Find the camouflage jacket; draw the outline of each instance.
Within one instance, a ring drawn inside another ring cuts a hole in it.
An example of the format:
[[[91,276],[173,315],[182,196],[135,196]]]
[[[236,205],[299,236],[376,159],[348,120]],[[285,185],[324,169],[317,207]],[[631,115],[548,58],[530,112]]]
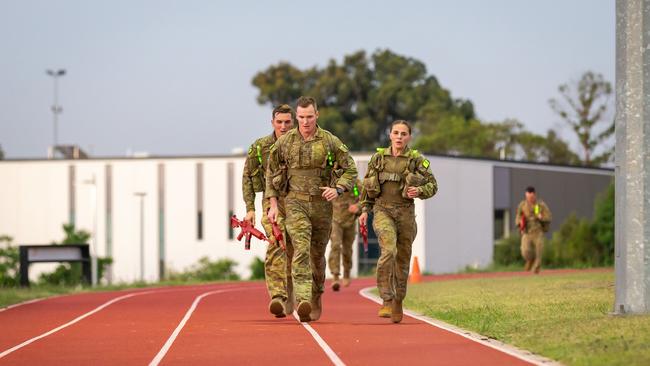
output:
[[[537,198],[536,204],[532,205],[527,202],[527,200],[522,200],[518,206],[516,214],[516,226],[521,222],[522,214],[525,218],[526,225],[524,233],[539,233],[548,231],[552,216],[551,212],[547,205],[541,200]],[[537,213],[541,214],[542,218],[540,219],[537,217]]]
[[[392,156],[391,147],[385,148],[378,148],[376,153],[370,159],[367,172],[363,182],[363,188],[361,198],[361,204],[364,212],[371,211],[376,201],[391,203],[413,203],[413,199],[405,197],[407,187],[412,186],[418,187],[418,199],[428,199],[438,192],[438,184],[431,170],[429,161],[416,150],[411,149],[407,146],[398,157]],[[417,177],[418,183],[407,183],[411,177]]]
[[[265,188],[265,175],[270,149],[276,140],[275,134],[273,131],[271,134],[257,139],[249,148],[244,166],[242,180],[242,190],[247,212],[255,210],[255,196],[256,192],[264,192]]]
[[[297,127],[279,138],[271,148],[269,162],[267,168],[266,197],[277,197],[293,192],[309,195],[321,195],[322,191],[319,187],[327,186],[332,187],[340,187],[348,191],[352,189],[357,176],[356,166],[346,147],[338,138],[327,131],[317,127],[314,138],[305,142]]]
[[[350,205],[358,204],[362,188],[361,181],[357,179],[356,182],[351,191],[347,191],[333,201],[333,221],[342,226],[343,227],[347,227],[351,226],[355,223],[355,219],[361,212],[361,207],[359,206],[356,214],[352,213],[348,210]]]

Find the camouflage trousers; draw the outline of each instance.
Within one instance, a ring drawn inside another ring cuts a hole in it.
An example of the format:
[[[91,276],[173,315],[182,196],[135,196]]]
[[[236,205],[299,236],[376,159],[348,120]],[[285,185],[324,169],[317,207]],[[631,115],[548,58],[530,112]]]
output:
[[[324,292],[325,271],[326,267],[325,251],[330,235],[332,219],[332,204],[324,200],[319,196],[304,196],[290,193],[286,199],[286,229],[292,240],[293,247],[292,270],[293,283],[296,302],[311,301],[312,297]]]
[[[353,242],[356,234],[356,226],[354,223],[344,226],[334,221],[332,224],[332,229],[330,238],[331,242],[330,251],[328,259],[328,263],[331,274],[335,276],[340,276],[341,274],[340,267],[342,258],[343,266],[343,278],[349,278],[352,265]]]
[[[279,213],[277,221],[279,226],[282,230],[286,247],[286,253],[272,235],[272,226],[266,214],[270,206],[269,199],[263,199],[263,205],[262,224],[267,236],[270,240],[267,247],[266,255],[264,264],[265,276],[265,281],[270,298],[280,297],[285,301],[293,295],[293,288],[291,274],[291,261],[286,258],[292,258],[293,252],[293,248],[290,238],[286,232],[284,218],[286,214],[283,199],[278,202]]]
[[[528,233],[523,233],[521,240],[521,253],[526,262],[526,268],[538,272],[541,267],[542,256],[544,244],[544,234],[541,230]]]
[[[406,294],[412,248],[412,244],[417,234],[417,226],[415,220],[414,204],[397,204],[383,203],[380,205],[375,203],[374,210],[373,228],[378,237],[380,248],[380,257],[377,264],[377,284],[381,298],[385,301],[389,301],[393,299],[403,300]]]

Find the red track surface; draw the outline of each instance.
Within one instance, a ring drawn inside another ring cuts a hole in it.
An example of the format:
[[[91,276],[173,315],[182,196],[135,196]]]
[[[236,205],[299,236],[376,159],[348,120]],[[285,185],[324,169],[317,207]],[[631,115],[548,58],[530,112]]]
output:
[[[240,282],[236,283],[85,294],[57,297],[23,305],[0,312],[0,365],[60,364],[65,365],[144,365],[153,361],[178,326],[179,331],[167,351],[160,356],[162,365],[262,365],[280,363],[287,365],[330,365],[334,362],[306,329],[292,317],[276,320],[267,311],[268,297],[263,283]],[[406,316],[401,324],[392,324],[390,320],[377,317],[378,304],[358,295],[360,288],[374,285],[373,279],[362,279],[337,294],[328,289],[323,298],[324,315],[311,326],[345,365],[422,365],[528,365],[524,361],[461,336]],[[84,315],[109,301],[132,294],[64,328],[2,356],[8,350]],[[440,276],[427,277],[428,280],[443,280],[481,276],[511,276],[515,273]],[[197,304],[191,315],[187,313],[199,295],[205,295]],[[187,314],[186,322],[181,329],[179,325]]]

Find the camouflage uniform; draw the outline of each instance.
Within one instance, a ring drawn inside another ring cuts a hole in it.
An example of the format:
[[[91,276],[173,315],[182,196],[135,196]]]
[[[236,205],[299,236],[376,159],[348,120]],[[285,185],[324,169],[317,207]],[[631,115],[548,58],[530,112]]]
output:
[[[402,153],[396,157],[391,156],[391,147],[387,148],[379,148],[370,160],[367,173],[364,179],[361,203],[363,212],[367,212],[372,209],[374,214],[373,227],[378,236],[381,254],[377,266],[377,284],[380,295],[385,305],[394,300],[402,301],[406,294],[408,276],[409,272],[412,244],[417,232],[414,208],[414,200],[405,196],[405,191],[408,186],[418,186],[419,193],[418,198],[425,199],[432,197],[438,191],[438,186],[429,166],[429,161],[416,151],[406,147]]]
[[[521,253],[526,262],[525,266],[525,270],[532,270],[536,273],[540,272],[544,242],[544,234],[548,229],[552,216],[551,212],[547,205],[542,200],[537,199],[536,204],[532,205],[526,200],[521,201],[517,209],[516,218],[517,225],[521,222],[521,215],[525,216],[526,226],[521,238]],[[536,216],[539,212],[542,216],[541,220]]]
[[[263,196],[262,204],[263,208],[262,225],[270,242],[267,248],[265,260],[265,279],[269,295],[272,299],[278,297],[285,301],[292,295],[291,263],[286,258],[292,256],[293,248],[288,236],[284,235],[287,252],[283,250],[279,244],[275,243],[275,239],[272,235],[272,227],[266,214],[270,206],[269,200]],[[265,192],[265,168],[268,163],[270,149],[276,140],[275,133],[272,134],[258,139],[250,146],[245,163],[242,180],[242,190],[247,212],[255,211],[255,192]],[[280,227],[284,229],[284,219],[285,213],[283,200],[279,200],[278,204],[279,212],[278,223]]]
[[[310,141],[305,141],[297,128],[280,137],[271,149],[269,163],[267,168],[266,197],[280,197],[285,195],[286,229],[292,240],[294,251],[292,262],[292,273],[296,304],[305,301],[320,301],[320,294],[324,291],[325,269],[325,249],[330,236],[332,216],[332,203],[324,200],[320,186],[340,187],[346,190],[351,190],[357,175],[356,167],[345,145],[336,137],[329,132],[318,127],[314,136]]]
[[[359,195],[362,185],[358,179],[352,190],[344,193],[333,202],[333,219],[331,237],[330,235],[331,244],[328,262],[331,274],[337,279],[341,274],[340,267],[342,258],[343,264],[343,278],[349,279],[352,265],[352,254],[353,250],[352,246],[356,232],[356,219],[361,212],[360,207],[356,215],[348,210],[349,206],[359,202]]]

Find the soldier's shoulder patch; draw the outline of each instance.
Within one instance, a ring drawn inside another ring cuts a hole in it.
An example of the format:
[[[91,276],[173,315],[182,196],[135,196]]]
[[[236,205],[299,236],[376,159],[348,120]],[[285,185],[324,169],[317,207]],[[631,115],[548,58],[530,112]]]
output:
[[[386,148],[381,147],[377,147],[379,148],[376,148],[377,153],[382,154],[383,154],[383,153],[385,149]]]
[[[429,160],[425,159],[423,159],[422,164],[422,166],[426,169],[428,169],[430,165],[430,164]]]
[[[339,147],[340,150],[344,152],[348,152],[349,151],[348,147],[344,144],[341,144]]]

